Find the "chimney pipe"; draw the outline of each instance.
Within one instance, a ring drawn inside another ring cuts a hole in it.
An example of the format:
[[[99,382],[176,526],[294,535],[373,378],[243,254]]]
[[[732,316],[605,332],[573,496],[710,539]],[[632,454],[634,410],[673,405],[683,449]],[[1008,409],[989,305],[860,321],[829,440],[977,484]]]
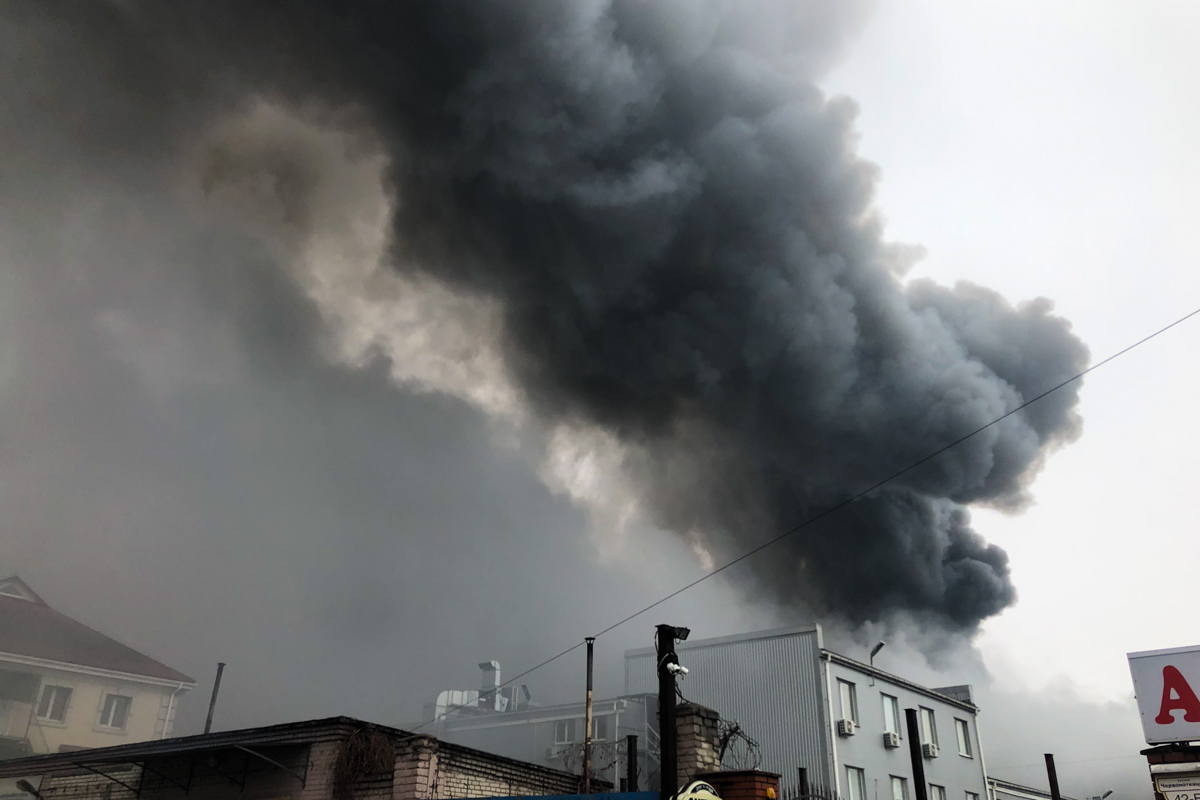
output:
[[[478,705],[480,709],[491,711],[498,710],[499,704],[498,698],[500,683],[500,664],[495,660],[487,662],[482,662],[478,664],[482,672],[482,679]]]
[[[207,734],[211,731],[216,704],[221,682],[223,671],[226,665],[224,662],[219,662],[218,665],[204,729],[204,733]]]
[[[626,748],[626,786],[628,792],[638,792],[638,734],[629,734],[626,738],[627,743]]]
[[[916,800],[928,800],[928,790],[925,777],[923,755],[920,737],[918,714],[916,709],[909,708],[905,710],[906,723]]]
[[[1061,797],[1053,754],[1048,753],[1044,755],[1050,789],[1052,800],[1061,800]]]

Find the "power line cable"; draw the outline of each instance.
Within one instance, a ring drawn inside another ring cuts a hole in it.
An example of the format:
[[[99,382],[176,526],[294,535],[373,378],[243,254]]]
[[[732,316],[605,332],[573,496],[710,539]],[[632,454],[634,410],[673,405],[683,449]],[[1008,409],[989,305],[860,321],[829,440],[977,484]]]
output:
[[[894,481],[1019,412],[1190,319],[1200,314],[1198,308],[1046,390],[991,421],[975,429],[855,494],[829,507],[795,526],[749,550],[594,634],[594,638],[598,638],[635,619],[698,585],[859,500],[878,489]],[[498,690],[567,655],[582,646],[584,642],[579,642],[480,695],[480,699],[495,694]],[[419,730],[470,704],[462,704],[439,714],[413,729]]]

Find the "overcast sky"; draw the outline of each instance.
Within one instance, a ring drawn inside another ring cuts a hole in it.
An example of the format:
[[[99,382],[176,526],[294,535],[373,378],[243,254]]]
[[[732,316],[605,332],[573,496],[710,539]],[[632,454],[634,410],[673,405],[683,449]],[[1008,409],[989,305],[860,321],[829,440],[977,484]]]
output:
[[[1200,82],[1194,38],[1200,27],[1200,8],[1185,2],[886,3],[882,3],[847,58],[824,82],[829,90],[849,94],[860,104],[861,152],[884,169],[878,195],[893,237],[923,244],[929,253],[913,272],[943,281],[972,280],[994,287],[1010,298],[1049,296],[1091,348],[1093,360],[1102,359],[1200,306],[1200,229],[1195,220],[1200,207],[1200,113],[1195,102]],[[977,528],[1010,552],[1019,603],[985,624],[979,643],[989,669],[1002,685],[1016,689],[1060,688],[1097,702],[1132,698],[1125,652],[1195,644],[1195,629],[1187,620],[1200,512],[1194,493],[1200,430],[1195,423],[1200,327],[1194,319],[1087,377],[1081,403],[1085,431],[1079,441],[1052,457],[1034,489],[1036,504],[1016,517],[976,511]],[[1130,743],[1136,746],[1141,730],[1129,715]],[[1072,757],[1119,756],[1120,749],[1089,756],[1072,748]]]
[[[709,552],[641,524],[616,537],[598,533],[594,509],[553,475],[519,430],[495,424],[503,393],[485,396],[408,350],[421,380],[396,385],[395,363],[366,356],[349,369],[317,319],[313,288],[274,269],[283,257],[179,180],[181,156],[121,144],[121,123],[76,138],[62,131],[62,118],[29,111],[0,122],[0,259],[0,503],[5,509],[4,571],[17,571],[55,606],[201,679],[183,710],[181,728],[198,726],[215,661],[230,661],[218,726],[231,727],[341,712],[402,725],[442,688],[475,686],[478,661],[498,657],[507,673],[536,663],[703,572]],[[927,249],[906,280],[973,281],[1015,302],[1047,296],[1099,361],[1199,306],[1197,207],[1200,70],[1192,53],[1200,12],[1186,3],[916,3],[886,2],[829,30],[846,40],[832,69],[815,71],[820,88],[855,100],[859,154],[882,168],[874,196],[889,238]],[[922,680],[979,683],[989,767],[1005,778],[1041,785],[1040,753],[1059,752],[1065,791],[1079,795],[1145,785],[1125,652],[1193,644],[1189,614],[1196,511],[1192,497],[1200,320],[1191,321],[1091,374],[1081,393],[1082,436],[1051,455],[1029,488],[1035,503],[1014,515],[973,507],[974,528],[1009,553],[1018,602],[982,625],[975,654],[958,643],[939,656],[918,633],[900,633],[879,664]],[[677,621],[706,636],[803,621],[752,590],[750,563],[601,641],[600,691],[620,691],[620,650],[647,644],[655,621]],[[4,20],[4,88],[11,108],[44,110],[65,97],[64,74],[16,47],[38,22]],[[321,166],[324,208],[371,208],[380,182],[335,160]],[[541,699],[567,700],[579,686],[574,656],[527,679]],[[115,102],[105,78],[76,73],[92,112]],[[294,138],[318,156],[333,145],[301,131]],[[249,127],[276,135],[290,124],[266,115]],[[845,633],[836,639],[853,656],[859,643]],[[378,309],[350,305],[350,317]]]

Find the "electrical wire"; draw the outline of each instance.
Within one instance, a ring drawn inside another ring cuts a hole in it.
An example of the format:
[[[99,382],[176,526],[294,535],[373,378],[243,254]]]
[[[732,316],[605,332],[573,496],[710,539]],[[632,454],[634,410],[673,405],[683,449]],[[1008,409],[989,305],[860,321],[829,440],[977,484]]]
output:
[[[958,438],[892,474],[749,550],[594,634],[593,638],[601,637],[768,548],[848,506],[880,488],[894,481],[1048,396],[1077,381],[1094,371],[1200,314],[1198,308],[1024,402],[1002,415]],[[585,643],[579,642],[480,695],[480,700],[580,648]],[[413,729],[419,730],[470,704],[464,704],[448,709]]]

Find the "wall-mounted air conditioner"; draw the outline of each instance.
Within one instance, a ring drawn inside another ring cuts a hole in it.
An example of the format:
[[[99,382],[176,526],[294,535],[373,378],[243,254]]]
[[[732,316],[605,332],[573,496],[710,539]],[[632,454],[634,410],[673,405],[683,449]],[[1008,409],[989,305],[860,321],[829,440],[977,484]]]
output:
[[[886,748],[898,748],[900,745],[900,738],[898,734],[894,732],[885,732],[883,735],[883,743]]]
[[[837,721],[837,732],[839,736],[847,737],[855,735],[856,727],[856,723],[850,719],[843,719]]]
[[[930,759],[938,757],[938,745],[931,743],[926,743],[922,745],[922,752],[925,758],[929,758]]]

